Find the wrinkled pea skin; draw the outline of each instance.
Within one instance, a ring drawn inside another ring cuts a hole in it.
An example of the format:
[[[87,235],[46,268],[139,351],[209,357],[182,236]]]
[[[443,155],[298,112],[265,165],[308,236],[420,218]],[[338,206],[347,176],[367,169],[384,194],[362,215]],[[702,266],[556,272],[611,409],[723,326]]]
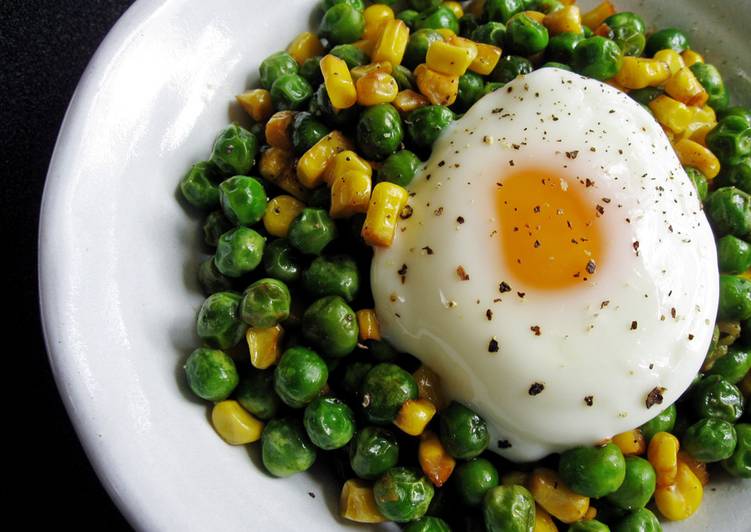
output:
[[[459,465],[453,474],[456,491],[463,503],[469,506],[480,506],[487,491],[495,487],[499,484],[499,475],[497,469],[487,460],[483,458],[475,458]]]
[[[575,47],[585,38],[580,34],[569,32],[564,32],[550,38],[548,46],[546,49],[545,56],[548,61],[559,62],[568,65],[572,64]]]
[[[505,41],[507,29],[503,23],[495,21],[490,21],[477,27],[471,34],[471,39],[474,41],[500,47],[505,46]]]
[[[399,455],[399,447],[397,439],[391,431],[380,427],[368,426],[358,432],[350,444],[349,452],[351,469],[362,479],[375,479],[397,464]]]
[[[379,181],[387,181],[405,187],[410,184],[422,163],[418,157],[412,152],[408,150],[401,150],[389,156],[378,170],[378,177]]]
[[[275,279],[267,278],[256,281],[245,290],[240,306],[241,319],[253,327],[265,328],[272,327],[289,316],[291,303],[291,296],[288,288],[284,283]]]
[[[607,500],[615,506],[624,510],[635,510],[644,507],[650,500],[656,488],[656,474],[652,465],[645,459],[635,456],[626,456],[625,462],[626,471],[624,480],[618,489],[607,496]]]
[[[716,179],[718,187],[735,187],[750,195],[751,193],[751,157],[745,157],[738,163],[734,165],[730,165],[722,166],[720,175]]]
[[[249,131],[236,124],[231,124],[219,133],[213,145],[210,162],[223,173],[228,175],[239,174],[247,174],[255,163],[255,157],[257,152],[258,144],[256,137]]]
[[[302,323],[303,337],[313,345],[319,348],[325,356],[333,358],[341,358],[352,352],[357,344],[359,329],[355,313],[340,296],[327,296],[317,300],[309,306],[303,314]]]
[[[378,508],[384,516],[393,521],[404,522],[415,520],[423,516],[426,512],[434,494],[434,488],[428,479],[413,469],[402,467],[393,467],[376,481],[373,487],[374,497]]]
[[[665,28],[652,34],[647,40],[645,51],[645,55],[652,57],[657,52],[664,49],[671,49],[680,53],[690,48],[687,36],[681,30],[674,28]]]
[[[415,83],[414,75],[410,70],[402,65],[397,65],[392,67],[392,75],[397,83],[399,91],[410,89],[410,90],[414,89]]]
[[[559,473],[564,482],[573,490],[578,493],[590,497],[601,497],[612,493],[618,489],[623,482],[626,471],[625,461],[622,453],[616,445],[610,443],[601,447],[579,447],[563,452],[559,462]]]
[[[266,274],[285,283],[291,283],[296,281],[300,278],[302,270],[301,263],[301,258],[298,251],[292,247],[287,239],[276,239],[265,247],[263,255],[263,264]]]
[[[520,55],[527,56],[533,55],[544,50],[548,46],[549,37],[548,30],[540,23],[525,14],[519,14],[507,22],[506,29],[506,46],[510,52]]]
[[[719,299],[718,318],[722,320],[743,320],[751,318],[751,281],[742,277],[731,275],[721,274],[719,282],[720,287],[719,294]]]
[[[299,110],[303,109],[313,94],[313,89],[305,78],[297,74],[287,74],[276,79],[273,84],[270,91],[273,105],[276,110]]]
[[[439,33],[432,29],[420,29],[411,33],[409,37],[403,60],[403,64],[412,69],[425,62],[428,49],[432,42],[444,40]]]
[[[612,528],[612,532],[662,532],[662,528],[660,523],[656,516],[649,510],[644,507],[631,513],[617,522]]]
[[[228,277],[235,278],[239,277],[254,270],[262,260],[265,243],[264,239],[258,232],[246,227],[238,227],[223,234],[219,239],[214,259],[215,265],[220,272]]]
[[[324,387],[328,378],[328,369],[324,361],[313,351],[300,346],[287,349],[283,354],[274,372],[274,389],[284,403],[294,408],[301,408],[314,399]]]
[[[748,372],[751,371],[751,352],[748,348],[744,348],[734,345],[729,348],[727,353],[716,360],[711,368],[707,373],[711,375],[718,375],[732,384],[736,384],[741,381]]]
[[[722,78],[719,72],[715,66],[707,63],[697,62],[689,67],[697,79],[708,93],[709,97],[707,104],[717,111],[725,109],[729,104],[729,96]]]
[[[338,236],[336,226],[326,210],[314,208],[305,208],[293,221],[290,225],[287,237],[291,245],[301,252],[305,254],[319,255],[328,244]]]
[[[621,49],[626,56],[640,56],[645,48],[646,42],[644,21],[637,14],[630,12],[620,12],[607,18],[603,23],[610,28],[610,36]]]
[[[704,418],[689,427],[681,440],[681,447],[699,461],[707,463],[720,461],[728,458],[732,455],[737,443],[736,431],[731,423],[722,419]]]
[[[706,136],[706,145],[713,152],[723,165],[733,166],[740,163],[751,154],[751,124],[745,119],[739,116],[732,115],[721,119],[718,123]]]
[[[577,73],[602,81],[610,79],[617,74],[621,67],[622,63],[623,54],[619,46],[613,41],[601,36],[593,36],[578,43],[574,50],[572,66]]]
[[[743,398],[739,389],[734,385],[726,381],[720,375],[709,375],[700,380],[690,391],[692,404],[695,414],[700,417],[713,417],[733,423],[739,419],[743,410]]]
[[[404,532],[451,532],[451,530],[447,523],[438,517],[424,516],[423,517],[410,523],[404,530]]]
[[[458,93],[456,102],[452,106],[452,110],[458,113],[466,112],[478,99],[482,97],[485,83],[483,77],[471,71],[468,71],[459,77],[458,88]]]
[[[368,159],[382,160],[398,150],[403,140],[403,131],[401,119],[397,110],[391,104],[379,104],[370,107],[361,113],[357,126],[356,134],[358,148]]]
[[[233,280],[223,274],[217,269],[212,256],[201,262],[198,271],[198,280],[204,294],[208,296],[217,292],[228,291],[232,290],[233,286]]]
[[[362,36],[365,26],[365,20],[362,11],[352,6],[345,3],[341,3],[328,8],[322,18],[319,27],[319,35],[327,39],[334,44],[350,43],[358,40]]]
[[[532,72],[533,66],[529,60],[523,57],[511,55],[503,55],[489,77],[494,81],[502,83],[506,83],[511,81],[518,76]]]
[[[706,178],[700,171],[695,168],[691,167],[683,167],[686,173],[693,183],[700,201],[704,202],[706,200],[708,193],[708,182]]]
[[[235,397],[242,407],[249,411],[254,416],[262,420],[267,420],[273,418],[279,410],[280,400],[274,389],[274,374],[272,370],[259,370],[253,369],[245,377],[241,379],[239,384],[235,390]]]
[[[317,397],[306,407],[303,420],[306,431],[311,441],[317,446],[325,450],[331,450],[343,447],[352,439],[355,431],[355,421],[354,414],[348,405],[340,400],[333,397]]]
[[[350,69],[367,64],[369,61],[367,54],[355,46],[350,44],[341,44],[332,48],[329,53],[343,60]]]
[[[528,490],[521,486],[516,485],[512,486],[498,486],[488,491],[483,499],[483,512],[487,532],[533,532],[535,522],[535,505],[534,500]]]
[[[410,113],[405,122],[411,141],[416,145],[423,148],[429,148],[440,135],[445,128],[448,127],[455,118],[454,114],[451,110],[444,106],[436,105],[430,105],[415,110]]]
[[[674,404],[668,407],[659,414],[641,426],[640,429],[647,442],[658,432],[672,432],[675,425],[677,414],[677,410]]]
[[[263,217],[267,204],[266,190],[258,179],[242,175],[236,175],[222,182],[219,186],[220,198],[223,211],[228,220],[237,224],[250,226],[260,221]]]
[[[345,301],[350,302],[355,298],[359,290],[359,274],[357,265],[353,259],[344,255],[329,257],[317,257],[303,274],[302,279],[302,285],[308,293],[317,298],[333,295],[342,297]]]
[[[407,27],[413,30],[417,19],[419,16],[419,11],[412,9],[405,9],[396,14],[396,18],[403,21]]]
[[[211,247],[216,247],[220,236],[234,227],[234,226],[226,217],[222,211],[216,210],[207,215],[203,225],[204,242]]]
[[[222,351],[203,347],[194,350],[187,359],[184,368],[188,384],[193,393],[203,399],[211,401],[220,401],[226,399],[232,392],[238,384],[239,378],[235,365],[232,359]]]
[[[582,520],[577,522],[573,524],[568,528],[567,532],[610,532],[610,528],[606,525],[598,520],[593,519],[591,520]]]
[[[196,329],[198,336],[210,345],[223,349],[233,348],[242,338],[248,326],[240,320],[239,311],[240,295],[234,292],[219,292],[209,296],[203,303],[198,314]]]
[[[284,75],[289,74],[296,74],[298,71],[298,65],[294,58],[286,52],[278,52],[268,57],[262,61],[259,67],[260,85],[267,90],[271,88],[275,80]]]
[[[207,161],[195,163],[183,178],[180,183],[180,189],[182,194],[186,201],[197,208],[206,210],[214,208],[219,205],[219,190],[212,180],[213,175],[215,171],[213,164]]]
[[[469,459],[477,456],[487,449],[489,442],[489,434],[486,422],[478,415],[462,404],[454,401],[448,407],[441,411],[440,428],[440,439],[446,449],[454,458]]]
[[[308,112],[299,112],[294,117],[291,128],[291,139],[294,150],[297,155],[302,155],[322,138],[331,131],[328,127],[317,120]]]
[[[421,12],[415,21],[414,25],[416,29],[437,29],[446,28],[451,30],[456,34],[460,33],[459,21],[451,10],[443,5],[438,6]]]
[[[309,440],[299,421],[291,419],[275,419],[268,422],[262,434],[262,461],[267,470],[273,475],[279,477],[287,477],[306,470],[312,466],[316,458],[316,449]]]
[[[751,265],[751,245],[747,242],[731,235],[726,235],[717,242],[717,247],[718,263],[721,273],[738,274],[747,270]]]
[[[735,426],[738,441],[736,447],[732,456],[722,462],[723,468],[729,473],[734,476],[747,479],[751,478],[751,424],[745,423],[740,423]]]
[[[523,0],[486,0],[484,7],[484,18],[489,21],[507,22],[511,17],[524,10],[525,6]]]
[[[706,206],[706,211],[714,228],[719,235],[731,234],[740,238],[747,237],[751,232],[751,196],[735,187],[721,187],[710,194]]]
[[[366,375],[363,381],[361,393],[363,400],[363,410],[369,421],[376,424],[388,424],[392,422],[404,402],[408,400],[415,400],[418,396],[417,385],[412,375],[397,365],[390,363],[380,363],[371,369]]]

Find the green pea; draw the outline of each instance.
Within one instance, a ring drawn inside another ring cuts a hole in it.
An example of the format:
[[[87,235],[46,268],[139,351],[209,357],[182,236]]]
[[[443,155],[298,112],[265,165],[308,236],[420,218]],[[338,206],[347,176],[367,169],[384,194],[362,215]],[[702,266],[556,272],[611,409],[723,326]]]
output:
[[[320,65],[321,56],[314,56],[307,59],[300,65],[298,74],[306,80],[313,87],[317,87],[323,83],[323,77]]]
[[[217,269],[223,274],[229,277],[236,278],[254,270],[261,261],[265,242],[263,237],[252,229],[241,226],[224,233],[219,239],[214,260]]]
[[[247,327],[240,319],[239,312],[240,295],[233,292],[216,292],[205,299],[198,314],[196,329],[199,337],[211,345],[223,349],[227,349],[233,347],[242,339]]]
[[[308,112],[297,112],[291,126],[291,139],[294,151],[298,155],[302,155],[322,138],[330,133],[330,129],[324,124],[317,120]]]
[[[296,74],[299,68],[298,64],[292,56],[286,52],[282,51],[271,55],[262,61],[259,67],[260,83],[263,88],[270,89],[275,81],[282,76],[290,74]]]
[[[477,17],[471,13],[465,13],[459,20],[460,31],[459,35],[466,38],[470,38],[471,35],[474,30],[479,27],[480,23]]]
[[[258,145],[256,137],[249,131],[235,124],[231,124],[221,131],[214,142],[210,159],[211,163],[222,172],[229,175],[236,174],[246,174],[254,165]]]
[[[193,393],[203,399],[211,401],[220,401],[225,399],[230,395],[237,385],[239,380],[238,374],[233,360],[222,351],[203,347],[194,350],[187,359],[184,368],[189,386]]]
[[[409,0],[409,4],[413,9],[419,11],[417,12],[423,11],[437,7],[442,3],[442,0]]]
[[[343,375],[340,382],[341,388],[347,395],[354,398],[359,397],[359,393],[361,389],[365,376],[371,368],[375,365],[368,362],[356,361],[346,365]]]
[[[721,272],[735,274],[741,273],[747,270],[751,265],[751,245],[745,241],[731,235],[726,235],[718,240],[717,245],[718,263]]]
[[[270,91],[273,105],[276,110],[298,110],[303,108],[311,97],[313,92],[312,88],[306,79],[297,74],[287,74],[276,79],[273,84]]]
[[[716,231],[719,235],[730,234],[742,238],[746,237],[751,234],[751,196],[735,187],[721,187],[710,194],[706,206],[706,212]]]
[[[415,84],[415,80],[413,75],[411,71],[407,68],[401,65],[396,65],[392,67],[392,71],[391,75],[396,80],[399,91],[410,89],[410,90],[414,88]]]
[[[365,25],[365,20],[362,11],[355,8],[345,3],[341,3],[328,8],[322,17],[319,27],[319,35],[324,38],[335,44],[350,43],[357,41],[362,36]]]
[[[489,21],[497,21],[505,23],[507,21],[513,16],[523,11],[525,7],[523,0],[486,0],[483,12],[485,19]]]
[[[369,107],[361,113],[356,132],[357,144],[360,151],[366,158],[378,160],[382,160],[399,149],[403,139],[403,131],[401,119],[398,112],[392,105],[385,103]]]
[[[733,106],[731,107],[727,107],[723,109],[717,110],[717,115],[720,120],[728,116],[738,116],[745,119],[751,125],[751,108],[747,107],[739,106]]]
[[[232,290],[233,286],[232,279],[224,275],[217,269],[212,256],[201,262],[198,271],[198,280],[205,295],[210,295],[217,292]]]
[[[617,74],[621,67],[622,63],[623,54],[619,46],[613,41],[601,36],[593,36],[578,43],[574,51],[572,66],[577,73],[599,80],[606,80],[611,78]]]
[[[300,264],[301,260],[299,254],[290,244],[288,240],[284,239],[277,239],[266,246],[263,255],[263,263],[266,274],[274,278],[287,283],[295,282],[300,278],[302,269]]]
[[[698,169],[691,167],[683,167],[686,173],[693,183],[700,201],[704,202],[706,200],[708,193],[708,181],[704,175]]]
[[[713,65],[701,62],[697,62],[689,67],[709,95],[708,105],[717,111],[726,108],[729,104],[729,96],[722,78],[717,68]]]
[[[274,389],[284,403],[294,408],[301,408],[318,396],[325,385],[328,377],[328,369],[322,358],[312,350],[300,346],[287,349],[283,354],[274,372]]]
[[[653,100],[664,93],[661,89],[653,87],[645,87],[647,88],[633,90],[628,93],[630,97],[642,105],[646,106]]]
[[[459,77],[457,98],[452,107],[454,111],[459,113],[467,111],[474,103],[482,97],[485,83],[483,77],[471,71],[468,71]]]
[[[672,404],[656,416],[642,425],[640,429],[643,435],[647,441],[651,440],[654,435],[659,432],[672,432],[675,425],[677,414],[677,410],[674,404]]]
[[[318,118],[331,127],[336,128],[345,128],[356,122],[359,115],[359,106],[355,105],[349,108],[340,110],[333,107],[324,84],[321,84],[316,91],[309,103],[308,109],[311,114]]]
[[[478,456],[489,446],[489,434],[486,422],[478,415],[462,404],[454,401],[440,413],[440,439],[449,454],[455,458],[468,459]]]
[[[240,306],[240,311],[243,321],[253,327],[265,328],[272,327],[289,317],[291,301],[291,296],[288,288],[283,282],[270,278],[266,278],[253,282],[245,291]]]
[[[512,486],[497,486],[487,491],[483,501],[483,512],[487,532],[530,532],[534,531],[535,515],[535,502],[528,490],[521,486],[516,485]]]
[[[279,397],[274,390],[274,375],[272,370],[260,370],[252,369],[248,375],[241,380],[235,391],[235,397],[242,407],[249,411],[254,416],[262,420],[266,420],[275,417],[280,405],[280,401]]]
[[[222,208],[225,215],[232,223],[251,226],[262,219],[266,209],[267,203],[266,191],[260,181],[252,177],[237,175],[222,182],[219,187]]]
[[[451,530],[447,523],[441,518],[429,516],[424,516],[419,519],[408,524],[404,530],[404,532],[451,532]]]
[[[751,193],[751,156],[743,158],[739,163],[734,165],[722,166],[720,174],[716,179],[718,187],[735,187],[750,195]]]
[[[547,28],[527,15],[522,13],[515,16],[509,20],[506,26],[507,31],[506,36],[506,45],[512,53],[526,56],[533,55],[542,51],[547,47],[549,39]]]
[[[389,156],[378,170],[378,177],[379,181],[387,181],[405,187],[410,184],[422,163],[418,157],[412,152],[408,150],[401,150]]]
[[[649,510],[645,508],[640,508],[621,519],[613,526],[612,531],[615,532],[662,532],[662,528],[660,523],[656,516]]]
[[[334,295],[342,297],[345,301],[350,302],[356,297],[359,289],[359,274],[356,263],[348,256],[340,255],[332,257],[317,257],[303,274],[302,279],[303,287],[313,296],[319,298],[325,296]]]
[[[350,69],[367,64],[369,59],[366,53],[355,46],[351,44],[341,44],[332,48],[329,53],[345,61]]]
[[[717,157],[723,165],[733,165],[738,164],[745,158],[751,155],[751,125],[743,117],[731,115],[721,119],[717,125],[707,134],[706,139],[707,146]]]
[[[298,250],[305,254],[319,255],[327,245],[337,237],[337,230],[333,221],[325,210],[313,208],[305,208],[293,221],[290,225],[288,236],[289,243]]]
[[[720,281],[718,319],[722,320],[739,321],[751,318],[751,281],[742,277],[732,275],[720,274]]]
[[[409,137],[412,143],[419,147],[426,148],[430,148],[434,142],[440,135],[444,129],[450,125],[455,120],[455,116],[453,112],[445,106],[435,105],[430,105],[419,108],[411,112],[405,121]]]
[[[363,400],[363,410],[368,420],[373,423],[380,424],[388,424],[393,421],[402,405],[405,401],[417,399],[418,395],[417,385],[412,375],[397,365],[390,363],[380,363],[373,367],[366,375],[363,381],[361,393]]]
[[[626,470],[624,456],[616,445],[610,443],[600,447],[579,447],[563,452],[559,462],[559,473],[562,479],[571,489],[580,494],[590,497],[601,497],[609,494],[617,490],[623,482]]]
[[[617,507],[626,510],[635,510],[639,508],[643,508],[650,500],[655,490],[656,484],[656,474],[652,465],[646,460],[642,458],[634,456],[627,456],[625,459],[625,476],[624,480],[618,489],[607,496],[607,500]]]
[[[193,165],[180,182],[180,189],[183,196],[191,205],[201,209],[208,209],[215,208],[219,203],[219,190],[212,180],[213,175],[215,171],[213,164],[207,161],[203,161]]]
[[[416,22],[417,18],[419,18],[419,12],[413,9],[405,9],[396,14],[396,18],[403,21],[408,28],[413,29]]]
[[[732,456],[722,462],[722,466],[727,472],[736,477],[745,478],[751,478],[751,424],[746,423],[736,424],[735,428],[737,435],[737,444]]]
[[[688,427],[681,441],[681,448],[688,452],[691,456],[702,462],[708,463],[720,461],[728,458],[732,455],[737,443],[737,436],[732,423],[721,419],[704,418]]]
[[[205,219],[203,225],[204,242],[209,246],[216,247],[220,236],[224,233],[233,228],[234,224],[227,219],[222,211],[218,210],[210,213]]]
[[[504,86],[504,83],[496,82],[487,82],[483,90],[483,95],[493,92]]]
[[[734,385],[728,382],[719,375],[709,375],[700,380],[690,391],[691,403],[697,416],[708,418],[713,417],[733,423],[739,419],[743,411],[743,397],[739,389]]]
[[[646,28],[643,19],[636,14],[631,12],[619,12],[605,19],[603,23],[610,28],[611,37],[622,50],[624,55],[629,56],[640,56],[645,48],[646,42],[645,32]]]
[[[323,11],[327,10],[335,5],[343,3],[347,4],[356,9],[360,11],[364,11],[365,7],[363,0],[323,0],[321,4]]]
[[[416,20],[414,25],[416,29],[437,29],[446,28],[451,30],[457,35],[460,31],[459,22],[452,10],[442,4],[433,8],[428,9],[421,12]]]
[[[304,426],[311,441],[317,446],[325,450],[331,450],[343,447],[352,439],[355,431],[355,423],[354,414],[348,405],[340,400],[332,397],[318,397],[307,406],[304,413]]]
[[[506,55],[501,58],[492,72],[489,77],[494,81],[504,83],[510,82],[518,76],[530,73],[533,69],[532,63],[527,59],[519,56],[511,55]]]
[[[569,65],[573,62],[574,51],[578,44],[584,39],[584,35],[571,32],[564,32],[551,37],[545,52],[545,58],[549,61],[558,62]]]
[[[272,475],[279,477],[286,477],[308,470],[316,460],[316,452],[315,448],[308,438],[298,420],[290,419],[273,419],[267,423],[263,431],[261,440],[262,444],[262,460],[265,467]]]
[[[454,481],[459,498],[468,506],[479,506],[482,502],[486,492],[499,484],[499,475],[497,469],[493,466],[491,462],[483,458],[474,458],[459,465],[454,473]]]
[[[713,375],[720,375],[728,382],[735,384],[739,383],[751,369],[751,350],[734,345],[729,347],[726,354],[716,359],[710,370],[706,373]]]
[[[477,27],[471,34],[471,40],[500,47],[504,47],[507,30],[506,27],[503,23],[495,21],[490,21]]]
[[[434,487],[427,478],[419,474],[415,469],[403,467],[393,467],[381,476],[374,484],[373,491],[376,504],[381,513],[388,519],[398,522],[406,522],[415,520],[423,516],[426,512],[434,494]]]
[[[442,36],[433,29],[419,29],[410,34],[403,59],[403,64],[412,69],[425,61],[428,49],[431,43],[443,40]]]
[[[547,62],[543,64],[540,68],[556,68],[571,72],[572,70],[570,66],[566,64],[554,62]]]
[[[571,525],[567,530],[567,532],[610,532],[610,528],[603,523],[594,519],[589,520],[584,520],[578,521]]]
[[[397,464],[399,455],[399,447],[397,439],[391,431],[381,427],[367,426],[358,432],[350,444],[349,453],[351,467],[357,476],[364,479],[376,479]]]
[[[324,355],[334,358],[338,358],[346,356],[356,347],[359,331],[355,313],[340,296],[328,296],[317,300],[306,309],[302,321],[302,329],[304,338],[319,348]]]
[[[687,36],[681,30],[674,28],[666,28],[653,33],[647,40],[645,51],[645,55],[652,57],[659,51],[665,49],[671,49],[680,53],[690,48]]]

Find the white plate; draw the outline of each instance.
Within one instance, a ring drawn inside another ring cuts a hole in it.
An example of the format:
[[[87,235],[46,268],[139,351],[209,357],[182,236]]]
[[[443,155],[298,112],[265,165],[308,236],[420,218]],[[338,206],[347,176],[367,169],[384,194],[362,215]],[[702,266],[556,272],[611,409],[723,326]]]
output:
[[[138,0],[114,27],[88,66],[68,110],[50,167],[42,207],[39,272],[42,314],[50,359],[63,400],[88,455],[109,493],[135,529],[180,531],[293,530],[323,531],[348,525],[334,520],[337,495],[323,476],[300,475],[286,480],[275,480],[262,473],[256,453],[223,444],[207,422],[207,409],[184,389],[181,365],[196,342],[193,319],[202,299],[195,281],[200,238],[198,218],[190,218],[177,201],[177,182],[192,162],[206,158],[214,135],[232,119],[232,97],[256,81],[258,63],[270,53],[281,49],[310,22],[313,0],[212,0]],[[654,25],[677,25],[690,31],[694,46],[720,67],[739,101],[751,104],[751,60],[746,41],[751,21],[751,5],[747,0],[654,2],[617,2],[621,9],[632,7]],[[673,530],[749,530],[751,483],[729,482],[712,484],[700,512]]]

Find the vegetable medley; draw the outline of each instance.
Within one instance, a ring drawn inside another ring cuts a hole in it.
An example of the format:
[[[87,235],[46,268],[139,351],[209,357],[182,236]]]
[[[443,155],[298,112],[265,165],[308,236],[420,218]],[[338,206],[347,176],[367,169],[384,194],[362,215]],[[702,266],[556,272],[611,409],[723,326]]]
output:
[[[409,531],[484,530],[493,531],[660,531],[659,519],[682,520],[696,512],[711,474],[719,468],[736,477],[751,478],[751,425],[744,410],[751,388],[751,110],[731,106],[720,72],[691,47],[686,33],[672,27],[652,32],[637,13],[617,12],[609,0],[584,13],[570,0],[475,0],[469,3],[411,0],[399,10],[390,0],[366,6],[363,0],[323,0],[318,33],[302,32],[285,50],[269,55],[259,66],[260,86],[236,97],[253,123],[248,129],[232,123],[217,135],[209,160],[196,163],[179,183],[185,201],[206,213],[203,231],[211,256],[202,262],[197,276],[207,297],[198,313],[197,332],[204,345],[192,351],[185,364],[186,381],[197,396],[212,403],[211,420],[215,430],[230,445],[260,444],[263,465],[274,476],[285,477],[307,470],[318,459],[330,465],[341,485],[340,516],[360,523],[399,522]],[[547,66],[570,70],[609,83],[641,103],[664,128],[698,193],[716,235],[720,276],[720,302],[714,336],[701,373],[683,397],[646,424],[593,447],[579,447],[532,464],[512,464],[487,451],[490,435],[483,419],[466,406],[443,396],[439,376],[407,353],[398,353],[381,337],[367,278],[373,246],[389,246],[400,217],[409,217],[407,188],[441,131],[483,96],[522,74]]]

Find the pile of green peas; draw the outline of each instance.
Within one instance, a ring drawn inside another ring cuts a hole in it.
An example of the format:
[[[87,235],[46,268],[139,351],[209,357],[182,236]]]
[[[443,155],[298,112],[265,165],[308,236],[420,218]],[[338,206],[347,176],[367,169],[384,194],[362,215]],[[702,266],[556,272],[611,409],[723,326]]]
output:
[[[492,451],[485,421],[464,404],[451,403],[428,425],[458,464],[448,483],[436,488],[422,472],[417,461],[417,439],[406,435],[392,424],[403,402],[419,397],[414,375],[420,361],[382,341],[359,342],[355,310],[374,306],[367,277],[372,253],[359,236],[363,216],[334,221],[328,214],[330,198],[326,186],[311,191],[285,238],[270,237],[261,223],[269,198],[284,192],[258,176],[258,157],[267,147],[262,123],[228,126],[218,134],[208,159],[195,164],[179,183],[183,199],[194,209],[206,213],[202,225],[206,256],[198,267],[198,280],[206,298],[198,313],[196,332],[203,344],[191,353],[185,362],[186,381],[195,395],[212,403],[231,398],[265,424],[261,441],[261,459],[268,472],[281,478],[309,469],[316,460],[327,463],[341,483],[353,477],[371,481],[380,512],[412,532],[459,530],[532,531],[536,504],[525,486],[501,484],[501,475],[512,467]],[[466,14],[460,18],[438,0],[411,0],[395,15],[412,29],[403,62],[392,71],[400,90],[417,88],[411,69],[424,62],[429,44],[441,38],[437,30],[446,28],[472,40],[502,47],[505,54],[488,77],[468,71],[460,77],[458,98],[452,106],[428,105],[403,116],[390,104],[335,110],[327,94],[317,56],[300,65],[286,52],[273,53],[259,65],[260,86],[269,90],[274,110],[296,111],[289,133],[294,154],[299,157],[333,129],[351,136],[363,157],[380,163],[374,179],[408,186],[440,133],[482,96],[537,68],[557,67],[605,81],[617,73],[624,55],[648,56],[667,48],[682,52],[690,47],[686,34],[670,27],[648,35],[644,21],[636,13],[620,12],[606,19],[609,35],[593,35],[590,29],[550,36],[545,27],[526,15],[510,18],[528,9],[551,13],[564,5],[557,0],[487,0],[481,17]],[[686,168],[716,234],[720,293],[718,323],[703,371],[683,397],[640,428],[647,441],[660,431],[679,436],[682,448],[699,461],[718,465],[734,477],[751,478],[751,427],[746,402],[751,386],[751,279],[745,276],[751,264],[751,109],[731,106],[720,72],[711,64],[697,63],[690,67],[710,96],[709,103],[721,119],[706,141],[723,166],[712,186],[696,168]],[[623,532],[661,530],[659,521],[647,507],[655,490],[655,470],[645,458],[623,455],[616,445],[576,448],[543,460],[573,491],[596,499],[597,520],[580,521],[567,528],[574,532],[617,530]],[[354,67],[369,63],[366,53],[352,44],[364,33],[363,0],[323,0],[319,32],[327,51]],[[280,325],[285,329],[281,356],[276,366],[260,370],[249,365],[243,340],[248,328],[269,328]],[[644,107],[663,91],[650,87],[629,94]],[[528,471],[541,464],[521,464],[513,469]]]

